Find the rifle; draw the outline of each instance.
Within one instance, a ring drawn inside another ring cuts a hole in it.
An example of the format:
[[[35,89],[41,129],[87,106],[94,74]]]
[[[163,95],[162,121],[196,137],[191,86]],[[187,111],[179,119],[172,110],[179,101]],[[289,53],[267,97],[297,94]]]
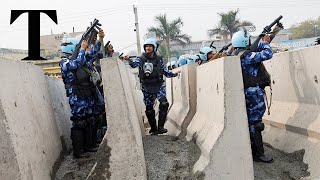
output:
[[[232,44],[233,43],[230,43],[222,47],[219,51],[219,53],[223,53],[222,52],[227,50]]]
[[[73,52],[72,57],[69,59],[73,60],[77,58],[79,51],[81,47],[81,44],[83,40],[87,40],[88,41],[88,45],[93,43],[94,39],[95,38],[97,34],[97,30],[95,28],[99,26],[101,26],[101,23],[100,25],[99,20],[95,19],[94,20],[92,24],[91,22],[91,26],[87,28],[86,32],[83,34],[79,42],[76,46],[74,51]]]
[[[121,53],[118,57],[119,59],[123,58],[123,54],[125,53]],[[130,59],[135,58],[137,58],[137,56],[129,56],[128,58]]]
[[[252,44],[251,46],[246,49],[248,50],[244,50],[246,51],[241,55],[241,59],[248,55],[249,52],[256,52],[258,47],[258,45],[260,41],[265,35],[265,34],[270,33],[272,29],[271,29],[275,24],[279,24],[280,20],[284,17],[281,15],[276,19],[269,25],[264,28],[262,32],[258,37]]]

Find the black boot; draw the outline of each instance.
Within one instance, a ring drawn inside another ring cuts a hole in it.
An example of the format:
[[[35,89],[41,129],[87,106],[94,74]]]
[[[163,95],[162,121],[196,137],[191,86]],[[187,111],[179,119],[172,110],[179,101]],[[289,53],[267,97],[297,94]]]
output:
[[[95,116],[92,127],[92,143],[94,148],[98,148],[99,146],[99,144],[97,142],[97,133],[98,129],[101,125],[101,117],[99,116]]]
[[[87,152],[97,152],[98,148],[96,146],[96,136],[94,130],[95,132],[94,121],[95,121],[94,117],[91,117],[87,119],[86,118],[87,124],[85,128],[85,149],[83,149]]]
[[[159,111],[158,128],[158,134],[168,133],[167,129],[164,128],[164,125],[166,121],[168,111],[169,103],[167,101],[166,97],[164,96],[159,99],[160,104],[159,107]]]
[[[250,145],[252,146],[253,160],[257,162],[271,163],[273,162],[273,158],[268,156],[264,154],[264,150],[262,136],[261,131],[257,131],[259,130],[255,131],[253,139],[253,143]]]
[[[167,133],[168,132],[167,129],[164,128],[164,123],[165,125],[167,115],[167,111],[159,111],[159,115],[158,126],[158,134],[159,134]]]
[[[96,123],[95,125],[97,133],[96,134],[96,143],[100,144],[102,141],[107,131],[107,124],[106,117],[106,113],[103,113],[103,114],[97,117],[96,119]]]
[[[155,116],[155,111],[153,110],[149,110],[145,112],[149,123],[150,124],[151,130],[148,132],[152,135],[157,135],[158,131],[157,133],[157,128]]]
[[[71,137],[73,149],[73,156],[76,158],[81,158],[82,156],[84,144],[84,133],[83,129],[79,129],[74,127],[72,128],[71,129]]]

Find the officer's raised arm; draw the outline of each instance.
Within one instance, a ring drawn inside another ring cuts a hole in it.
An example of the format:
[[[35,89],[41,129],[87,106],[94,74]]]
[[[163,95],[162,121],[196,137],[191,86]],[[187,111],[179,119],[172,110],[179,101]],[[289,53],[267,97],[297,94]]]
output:
[[[86,40],[82,41],[81,44],[81,48],[76,59],[71,61],[69,59],[73,52],[74,48],[79,42],[79,40],[75,38],[68,38],[66,41],[61,44],[61,49],[64,54],[63,58],[64,57],[60,63],[60,66],[63,71],[72,70],[74,70],[83,66],[83,65],[86,61],[85,55],[85,51],[88,46],[88,44]]]

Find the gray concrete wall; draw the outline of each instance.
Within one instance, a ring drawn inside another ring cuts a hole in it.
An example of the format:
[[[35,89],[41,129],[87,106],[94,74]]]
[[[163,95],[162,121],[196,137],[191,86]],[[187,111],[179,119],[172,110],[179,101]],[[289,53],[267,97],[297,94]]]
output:
[[[170,84],[172,80],[172,87],[173,91],[167,91],[170,96],[172,92],[174,102],[171,107],[168,113],[167,121],[165,126],[168,130],[168,134],[176,136],[185,136],[187,133],[187,128],[191,121],[196,111],[196,100],[197,96],[196,89],[196,70],[197,64],[190,65],[186,65],[182,67],[177,68],[182,70],[179,76],[174,78],[166,82]]]
[[[166,87],[166,94],[169,105],[168,111],[170,111],[171,108],[173,103],[173,96],[172,92],[173,94],[172,87],[172,78],[167,78],[165,79]]]
[[[232,179],[246,180],[253,179],[253,167],[245,106],[240,62],[237,57],[229,57],[216,60],[197,67],[197,110],[195,115],[187,129],[188,133],[187,140],[194,138],[201,150],[202,154],[193,169],[194,172],[201,171],[205,172],[205,178],[209,180],[216,179]]]
[[[60,136],[64,150],[71,150],[72,148],[71,137],[71,124],[72,124],[70,120],[71,112],[70,106],[68,102],[68,97],[66,96],[66,92],[65,90],[63,81],[61,79],[53,78],[46,76],[47,81],[48,83],[50,96],[51,98],[52,106],[57,124]]]
[[[132,92],[136,111],[139,122],[142,137],[146,137],[145,136],[144,122],[148,122],[147,121],[145,114],[145,106],[143,100],[143,95],[140,86],[140,82],[138,76],[138,68],[130,68],[130,66],[127,66],[127,69],[129,78],[130,88]]]
[[[0,59],[0,81],[1,85],[0,92],[0,117],[1,151],[0,180],[23,179],[27,179],[42,180],[51,179],[52,168],[59,156],[62,149],[59,133],[51,103],[50,94],[48,88],[48,84],[41,68],[32,64],[28,63],[5,60]]]
[[[270,115],[265,114],[264,121],[266,124],[271,125],[265,132],[266,141],[276,147],[287,152],[292,152],[298,150],[305,149],[304,162],[308,164],[310,173],[312,178],[316,177],[320,177],[320,107],[320,63],[319,59],[320,55],[320,46],[317,46],[289,52],[285,52],[277,54],[269,61],[265,62],[266,67],[271,75],[272,79],[273,98],[272,102],[271,113]],[[270,93],[267,91],[268,98],[270,98]]]
[[[138,116],[136,112],[133,95],[130,86],[128,73],[123,62],[114,58],[106,61],[101,60],[102,72],[108,72],[103,74],[104,91],[106,106],[106,110],[108,122],[108,131],[100,146],[97,156],[97,162],[87,179],[91,180],[110,179],[118,180],[119,179],[137,180],[146,179],[146,168],[142,140],[141,129]]]

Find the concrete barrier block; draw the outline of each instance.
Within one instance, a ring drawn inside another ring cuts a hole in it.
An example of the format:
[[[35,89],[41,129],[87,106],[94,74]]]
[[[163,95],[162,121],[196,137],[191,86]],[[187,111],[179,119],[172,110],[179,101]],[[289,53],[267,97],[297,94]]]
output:
[[[97,153],[97,162],[87,179],[89,180],[112,179],[118,180],[119,179],[138,179],[136,180],[146,179],[146,168],[143,148],[141,131],[134,103],[133,95],[130,86],[128,74],[125,66],[122,61],[114,58],[106,61],[101,60],[102,69],[103,75],[104,91],[106,106],[106,110],[108,122],[108,130],[106,135],[103,140]]]
[[[172,83],[172,92],[168,92],[173,95],[173,103],[168,113],[167,121],[165,125],[170,135],[177,136],[179,135],[184,136],[187,134],[187,128],[191,121],[196,111],[196,100],[197,96],[196,89],[196,70],[197,64],[193,64],[189,65],[186,65],[179,68],[181,70],[182,70],[179,76],[171,79]]]
[[[172,92],[173,94],[172,87],[172,78],[166,78],[165,82],[166,84],[166,94],[169,105],[168,112],[169,112],[172,106],[173,103],[173,99],[172,95],[173,97]]]
[[[187,129],[187,140],[195,139],[202,152],[202,155],[194,167],[193,171],[205,171],[205,179],[242,179],[244,180],[253,179],[253,166],[251,153],[247,118],[246,113],[240,62],[237,57],[226,57],[197,67],[197,111],[195,115]]]
[[[306,149],[304,160],[309,166],[311,177],[320,177],[320,167],[318,162],[320,161],[320,154],[314,154],[318,151],[320,136],[320,82],[318,81],[320,77],[320,63],[319,59],[320,53],[320,46],[276,54],[271,60],[264,63],[268,71],[271,75],[272,83],[272,99],[271,114],[268,116],[267,112],[263,118],[265,123],[271,126],[271,130],[265,132],[266,136],[266,141],[276,147],[287,152],[292,152],[297,150]],[[267,97],[270,98],[270,92],[267,87]],[[285,132],[278,133],[282,130]]]
[[[130,79],[129,80],[130,84],[130,88],[132,92],[136,111],[139,122],[142,137],[144,137],[146,136],[144,126],[144,120],[146,119],[145,112],[145,106],[143,100],[143,95],[140,86],[140,81],[138,77],[138,72],[139,72],[137,68],[130,68],[130,66],[127,66],[128,75]]]
[[[62,148],[59,133],[54,116],[47,81],[41,68],[30,63],[11,61],[13,60],[4,60],[0,59],[0,80],[1,84],[0,93],[0,114],[1,152],[0,179],[6,180],[9,179],[29,179],[42,180],[51,179],[52,172],[52,168],[59,157]]]
[[[52,106],[57,124],[57,125],[59,132],[60,138],[62,141],[62,143],[64,150],[71,150],[72,148],[71,133],[71,126],[72,124],[70,120],[71,112],[71,110],[68,101],[68,97],[66,96],[66,92],[65,90],[63,81],[60,79],[48,77],[46,77],[48,83]]]

